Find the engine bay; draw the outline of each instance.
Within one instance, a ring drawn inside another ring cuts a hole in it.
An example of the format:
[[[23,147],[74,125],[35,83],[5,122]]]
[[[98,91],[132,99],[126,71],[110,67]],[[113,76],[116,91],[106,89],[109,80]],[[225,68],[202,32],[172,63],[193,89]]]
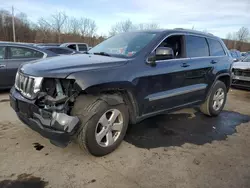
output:
[[[71,109],[72,108],[75,101],[75,98],[79,95],[80,91],[80,87],[76,84],[74,80],[65,79],[45,78],[43,81],[40,92],[39,93],[37,98],[36,103],[40,108],[50,112],[58,112],[62,113],[69,114]]]

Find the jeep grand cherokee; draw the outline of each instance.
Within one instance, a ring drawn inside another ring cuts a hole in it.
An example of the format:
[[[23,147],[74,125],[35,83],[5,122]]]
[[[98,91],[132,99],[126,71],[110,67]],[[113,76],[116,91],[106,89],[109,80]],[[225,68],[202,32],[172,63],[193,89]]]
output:
[[[173,111],[181,108],[199,105],[202,112],[209,116],[217,116],[224,107],[231,81],[231,67],[233,60],[221,39],[210,34],[182,29],[173,30],[159,30],[123,33],[112,37],[99,44],[85,54],[50,58],[26,64],[20,67],[16,77],[15,85],[11,90],[10,97],[11,105],[22,122],[48,139],[57,146],[65,146],[71,141],[75,139],[83,149],[96,156],[104,156],[117,148],[124,138],[128,124],[134,124],[146,118],[159,114]]]

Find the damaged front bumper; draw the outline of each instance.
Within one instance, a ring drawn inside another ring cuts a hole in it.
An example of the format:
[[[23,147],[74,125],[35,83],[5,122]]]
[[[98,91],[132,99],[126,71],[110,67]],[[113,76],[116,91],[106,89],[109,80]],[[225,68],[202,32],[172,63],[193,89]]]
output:
[[[35,100],[28,100],[25,98],[13,87],[10,93],[10,105],[15,111],[20,120],[29,127],[35,131],[39,133],[44,137],[48,138],[55,145],[63,147],[67,146],[76,132],[79,126],[80,122],[79,118],[75,116],[70,116],[64,113],[50,112],[40,108],[35,104]]]

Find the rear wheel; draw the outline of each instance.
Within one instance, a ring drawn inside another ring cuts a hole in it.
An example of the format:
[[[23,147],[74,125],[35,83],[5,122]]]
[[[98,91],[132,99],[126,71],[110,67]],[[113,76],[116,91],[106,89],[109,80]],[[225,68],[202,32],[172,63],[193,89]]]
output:
[[[102,156],[112,152],[119,146],[123,139],[125,135],[128,125],[128,120],[129,116],[128,114],[128,110],[125,104],[110,105],[105,101],[99,98],[93,101],[89,106],[84,108],[82,107],[78,108],[80,104],[80,106],[84,105],[83,100],[87,100],[80,97],[76,102],[73,111],[73,113],[77,115],[80,119],[82,123],[80,130],[77,136],[77,141],[81,148],[96,156]]]
[[[215,85],[213,86],[212,90],[206,100],[200,107],[201,113],[202,111],[205,115],[212,116],[217,116],[221,112],[224,107],[226,101],[227,95],[227,90],[225,84],[221,81],[216,81]]]

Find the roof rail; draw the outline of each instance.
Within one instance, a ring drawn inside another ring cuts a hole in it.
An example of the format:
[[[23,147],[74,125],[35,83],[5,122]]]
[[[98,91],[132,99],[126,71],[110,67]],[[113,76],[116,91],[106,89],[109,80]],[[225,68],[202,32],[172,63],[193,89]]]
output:
[[[211,33],[209,33],[202,31],[201,31],[190,29],[178,28],[174,28],[174,30],[181,30],[193,32],[199,33],[206,34],[213,36],[215,36]]]

